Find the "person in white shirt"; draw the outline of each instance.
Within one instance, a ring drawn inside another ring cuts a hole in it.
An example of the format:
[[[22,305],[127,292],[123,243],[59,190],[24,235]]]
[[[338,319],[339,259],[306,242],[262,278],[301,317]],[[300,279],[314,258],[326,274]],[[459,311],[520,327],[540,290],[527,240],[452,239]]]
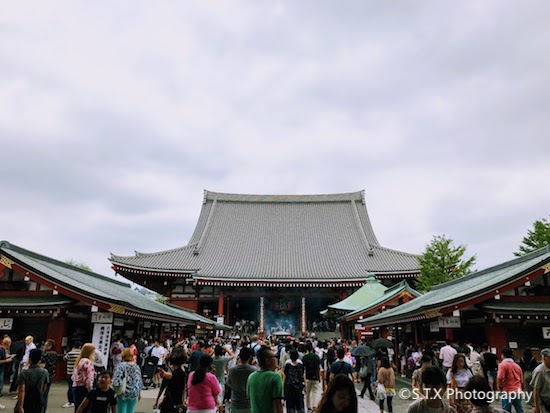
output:
[[[164,346],[160,344],[158,340],[155,340],[154,346],[151,350],[151,356],[153,357],[157,357],[158,359],[158,368],[161,368],[164,362],[164,359],[166,355]],[[157,370],[153,377],[153,388],[161,386],[160,385],[161,377],[158,372],[158,369]]]
[[[456,349],[451,346],[451,341],[446,339],[446,345],[440,349],[439,359],[442,360],[442,368],[445,374],[452,366],[454,358],[457,353]]]
[[[481,364],[481,360],[482,356],[479,352],[480,348],[477,344],[470,353],[470,360],[472,364],[471,369],[473,374],[475,375],[479,375],[483,376],[483,370]]]
[[[21,364],[23,368],[27,368],[26,367],[24,367],[29,365],[29,360],[30,352],[31,350],[36,348],[36,346],[33,341],[34,341],[34,337],[30,335],[25,338],[25,352],[22,359]]]

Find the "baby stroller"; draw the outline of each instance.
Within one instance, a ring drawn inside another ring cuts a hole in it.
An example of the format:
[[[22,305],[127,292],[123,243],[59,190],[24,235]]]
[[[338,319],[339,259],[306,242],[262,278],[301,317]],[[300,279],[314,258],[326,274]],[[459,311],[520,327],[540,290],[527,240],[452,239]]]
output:
[[[142,370],[142,378],[144,389],[146,389],[153,384],[153,378],[156,372],[158,366],[158,362],[159,358],[154,356],[149,356],[144,359]]]

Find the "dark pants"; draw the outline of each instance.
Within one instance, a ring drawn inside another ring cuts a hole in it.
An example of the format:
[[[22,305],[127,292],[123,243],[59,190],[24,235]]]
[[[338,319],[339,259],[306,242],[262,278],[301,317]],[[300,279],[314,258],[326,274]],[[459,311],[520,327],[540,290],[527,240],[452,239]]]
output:
[[[391,396],[387,396],[385,400],[387,400],[388,412],[391,413],[393,412],[392,401],[393,397]],[[383,399],[379,401],[379,406],[381,411],[385,410],[384,409],[384,399]]]
[[[15,392],[17,389],[17,380],[19,372],[20,363],[19,358],[15,357],[12,361],[12,367],[13,373],[12,380],[10,385],[9,392]]]
[[[3,389],[4,384],[4,380],[5,374],[4,368],[3,366],[0,372],[0,396]]]
[[[374,400],[374,394],[373,394],[371,381],[372,377],[372,373],[370,373],[366,375],[368,376],[362,378],[362,379],[364,383],[363,388],[361,392],[361,397],[363,397],[367,389],[368,389],[370,398],[372,400]]]
[[[72,387],[73,393],[74,405],[74,409],[75,413],[82,402],[85,398],[88,393],[87,387],[83,386],[75,386],[77,387]]]
[[[67,399],[69,403],[74,403],[73,393],[72,388],[72,379],[70,375],[68,375],[67,380],[68,388],[67,395]]]
[[[47,406],[48,402],[49,393],[51,385],[51,382],[49,382],[46,387],[43,400],[44,400],[44,404],[41,413],[46,413]]]

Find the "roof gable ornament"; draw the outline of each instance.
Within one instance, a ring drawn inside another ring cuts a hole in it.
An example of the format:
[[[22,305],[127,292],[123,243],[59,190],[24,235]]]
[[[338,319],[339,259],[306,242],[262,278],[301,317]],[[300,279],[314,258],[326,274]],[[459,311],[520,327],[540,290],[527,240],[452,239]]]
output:
[[[369,246],[368,252],[368,256],[374,256],[374,250],[372,246]]]
[[[429,310],[424,313],[424,315],[426,319],[430,319],[440,317],[443,315],[439,310]]]
[[[6,267],[11,269],[12,268],[12,264],[14,264],[14,262],[8,258],[3,255],[0,255],[0,264],[2,264]]]
[[[365,191],[363,190],[361,190],[361,200],[363,205],[366,205],[365,196]]]

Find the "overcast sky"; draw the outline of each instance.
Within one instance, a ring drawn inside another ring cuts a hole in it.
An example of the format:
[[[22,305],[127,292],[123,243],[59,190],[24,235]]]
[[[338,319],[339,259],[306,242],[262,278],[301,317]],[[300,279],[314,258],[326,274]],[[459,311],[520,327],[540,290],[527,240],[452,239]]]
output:
[[[535,220],[550,216],[550,2],[544,1],[203,1],[150,1],[51,1],[5,2],[0,13],[0,125],[2,196],[0,238],[57,259],[83,261],[99,273],[112,275],[108,255],[132,255],[134,251],[153,252],[182,246],[188,243],[202,206],[203,190],[260,194],[316,194],[365,190],[367,207],[376,235],[383,246],[419,254],[435,235],[445,234],[459,244],[467,244],[467,256],[477,254],[477,270],[510,259]]]

